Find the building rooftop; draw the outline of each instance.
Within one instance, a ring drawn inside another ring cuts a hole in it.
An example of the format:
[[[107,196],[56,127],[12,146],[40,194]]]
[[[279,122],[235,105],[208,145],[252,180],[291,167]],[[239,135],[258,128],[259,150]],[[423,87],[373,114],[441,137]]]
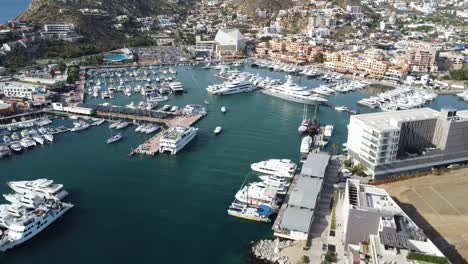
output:
[[[421,108],[417,109],[403,110],[391,112],[384,112],[364,114],[356,115],[351,117],[362,121],[378,130],[394,129],[398,128],[398,123],[403,122],[419,120],[425,120],[438,118],[441,114],[437,111],[429,108]]]
[[[323,179],[318,178],[314,178],[303,176],[299,176],[296,184],[292,188],[289,192],[290,197],[289,198],[288,204],[305,208],[311,209],[315,209],[316,202],[319,194],[322,188]]]
[[[313,210],[302,209],[302,208],[291,206],[288,205],[282,216],[282,220],[280,224],[280,228],[283,229],[298,231],[308,233],[313,214]]]
[[[319,153],[309,153],[307,158],[302,167],[300,175],[307,176],[322,178],[324,177],[325,173],[330,157],[328,153],[321,152]]]

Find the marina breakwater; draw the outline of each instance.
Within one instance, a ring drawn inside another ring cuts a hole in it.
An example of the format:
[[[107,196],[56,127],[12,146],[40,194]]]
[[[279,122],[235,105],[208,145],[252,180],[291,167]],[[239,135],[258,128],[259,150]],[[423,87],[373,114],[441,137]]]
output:
[[[257,262],[264,263],[287,264],[292,264],[297,262],[282,254],[281,255],[281,250],[292,246],[296,243],[290,240],[285,240],[281,241],[277,239],[273,240],[263,239],[265,240],[260,240],[253,242],[250,254]]]

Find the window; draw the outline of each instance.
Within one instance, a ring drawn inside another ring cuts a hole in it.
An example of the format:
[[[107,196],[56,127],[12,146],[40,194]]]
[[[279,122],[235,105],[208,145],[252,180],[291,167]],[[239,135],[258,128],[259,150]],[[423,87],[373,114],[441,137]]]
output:
[[[389,136],[390,133],[389,132],[385,132],[383,135],[384,138],[390,137]]]

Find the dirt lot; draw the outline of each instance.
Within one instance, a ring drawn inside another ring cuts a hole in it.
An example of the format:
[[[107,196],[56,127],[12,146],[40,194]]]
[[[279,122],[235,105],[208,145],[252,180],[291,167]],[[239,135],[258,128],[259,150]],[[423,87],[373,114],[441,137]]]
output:
[[[426,176],[378,186],[385,189],[397,200],[404,211],[424,230],[426,234],[453,263],[468,263],[468,169],[464,168],[446,173],[440,176]]]

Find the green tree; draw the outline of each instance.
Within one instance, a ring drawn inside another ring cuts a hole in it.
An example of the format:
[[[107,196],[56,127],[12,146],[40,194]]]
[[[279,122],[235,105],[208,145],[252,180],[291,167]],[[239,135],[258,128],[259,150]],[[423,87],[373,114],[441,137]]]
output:
[[[454,70],[449,72],[450,78],[450,79],[455,80],[468,80],[468,69],[462,69],[458,70]]]
[[[79,67],[75,65],[68,67],[68,72],[67,83],[72,84],[79,80]]]
[[[67,67],[65,63],[62,62],[57,65],[57,70],[61,72],[62,73],[64,73],[65,72]]]
[[[304,255],[303,257],[302,255],[301,262],[302,264],[306,264],[310,263],[310,258],[308,256]]]
[[[335,252],[328,251],[325,255],[325,259],[328,263],[332,263],[337,261],[337,257]]]
[[[324,63],[325,59],[324,58],[324,54],[322,52],[318,52],[314,55],[313,59],[314,63]]]

